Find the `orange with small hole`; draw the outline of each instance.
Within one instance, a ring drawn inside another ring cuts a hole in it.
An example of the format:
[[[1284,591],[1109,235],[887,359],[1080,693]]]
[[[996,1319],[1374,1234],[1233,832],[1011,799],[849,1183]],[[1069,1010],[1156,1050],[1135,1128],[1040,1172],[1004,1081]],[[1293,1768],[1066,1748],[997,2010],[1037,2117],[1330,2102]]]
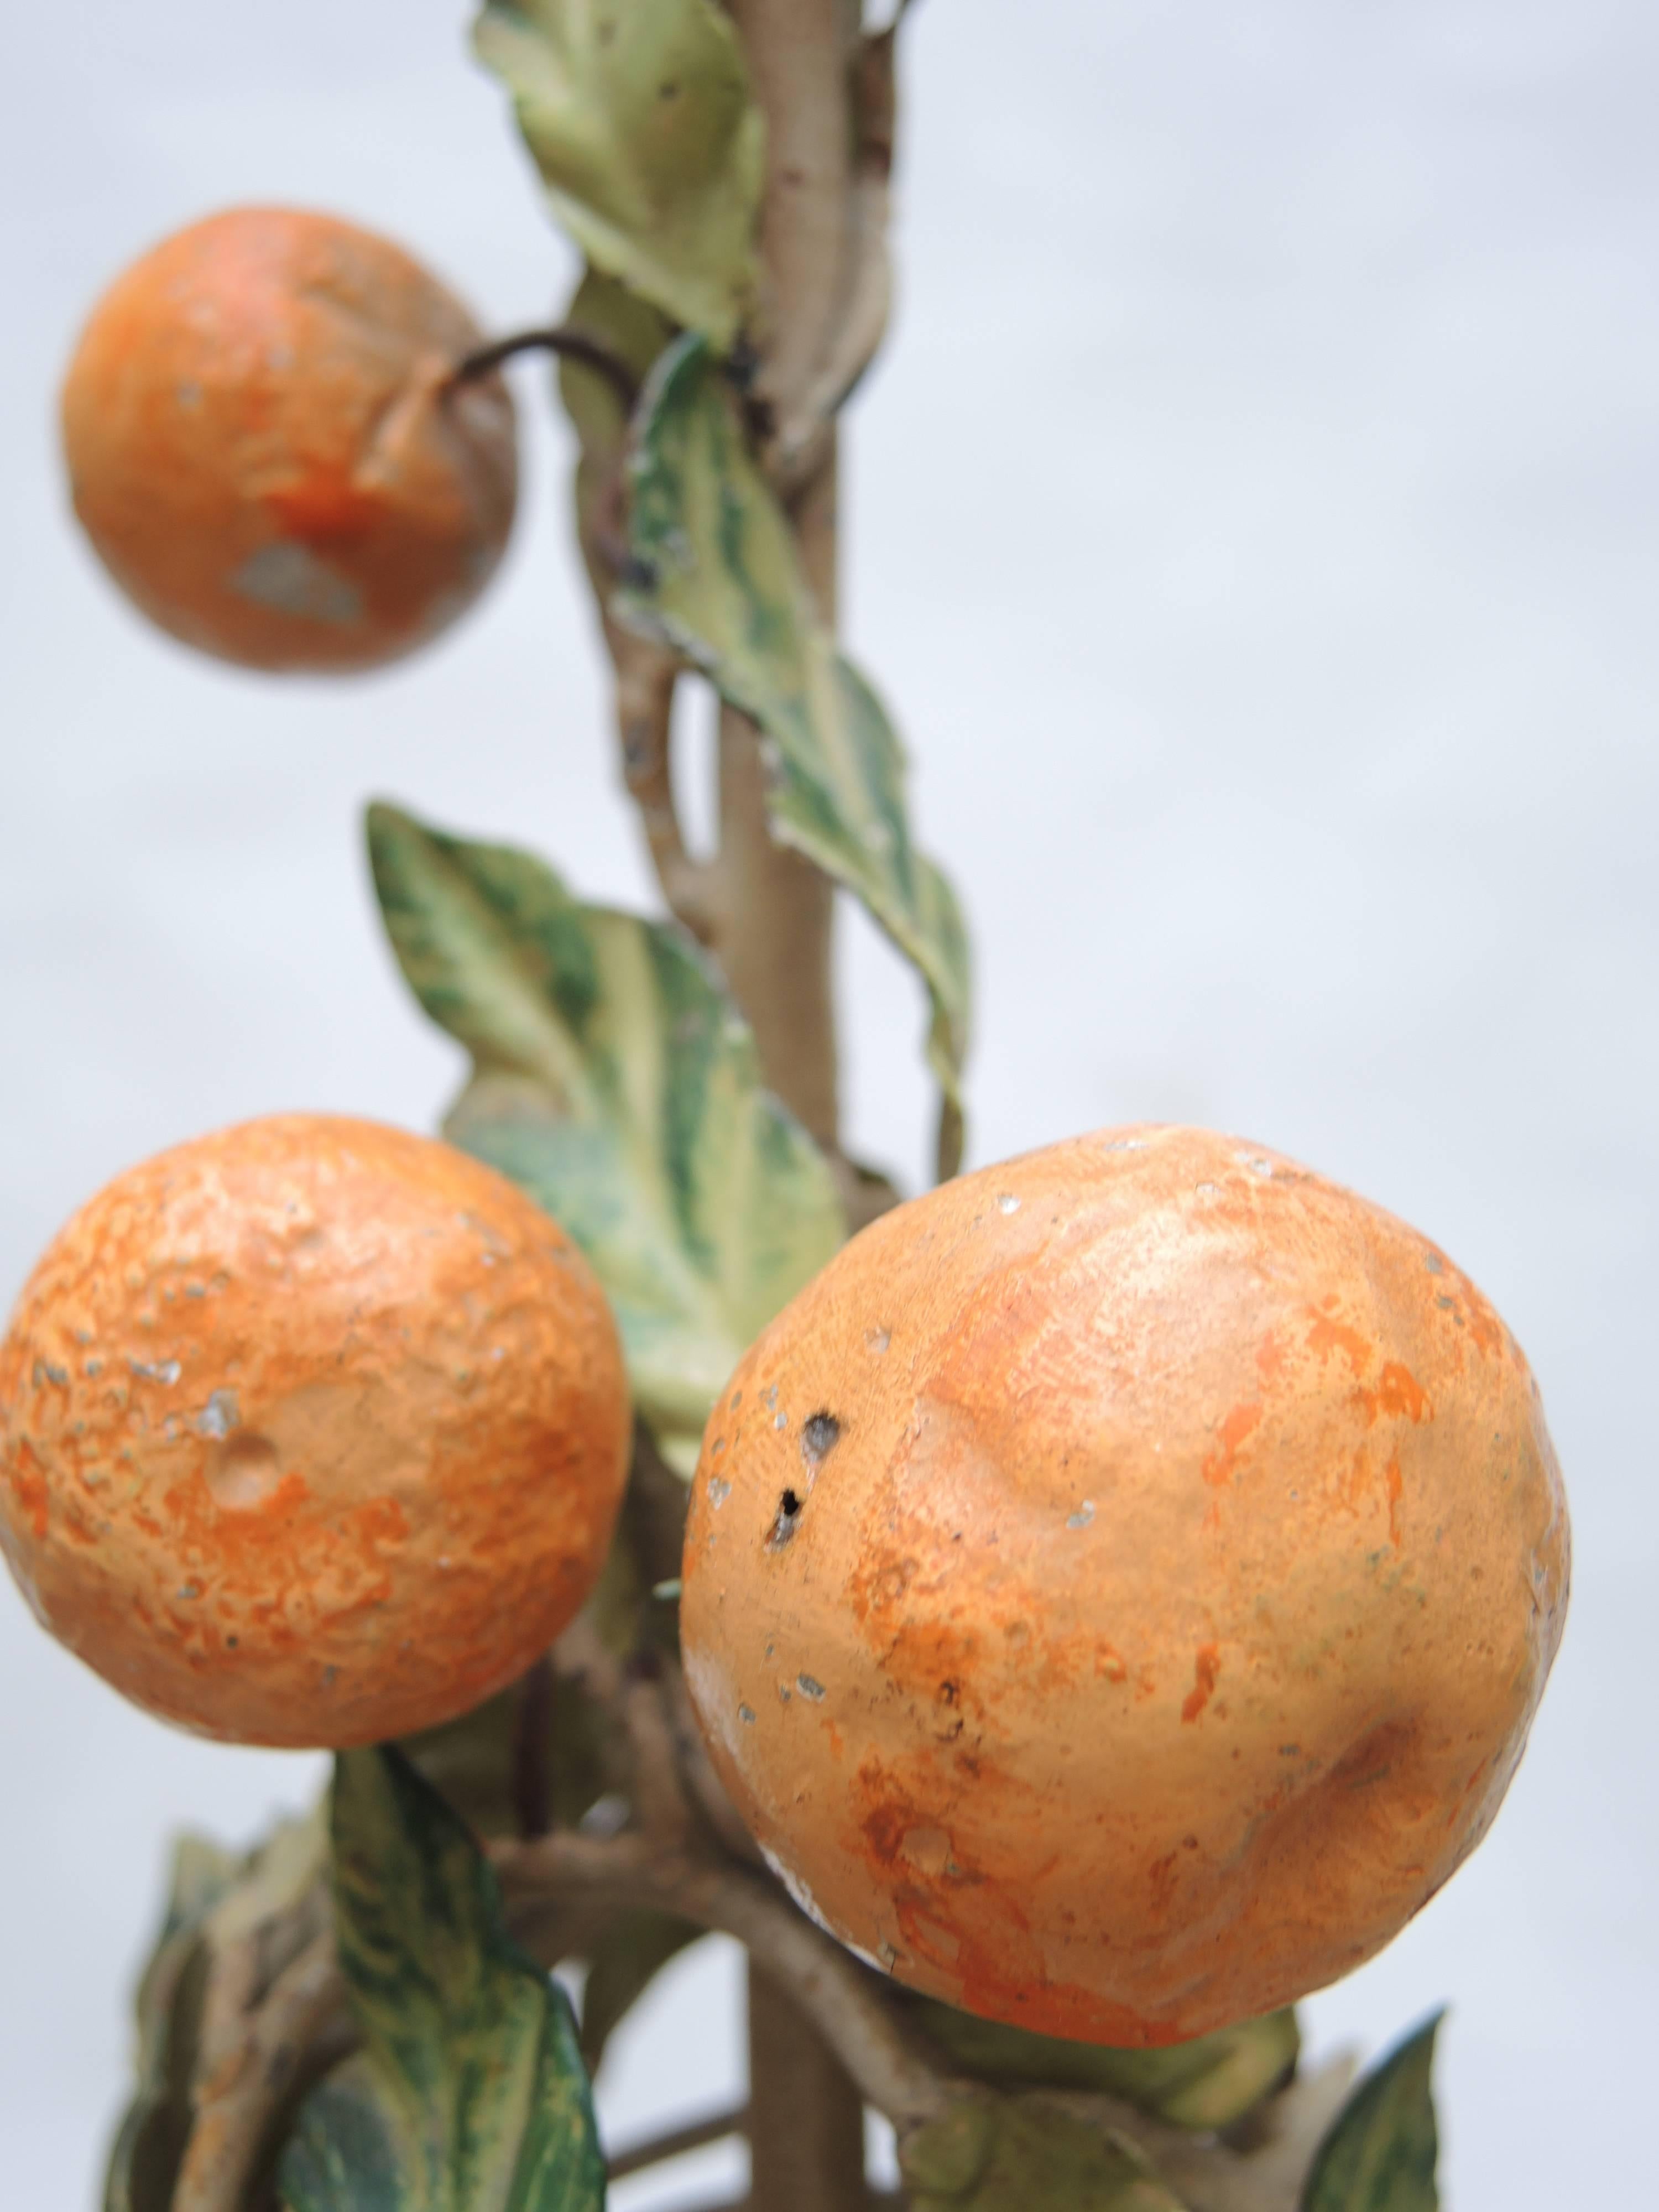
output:
[[[1486,1832],[1518,1762],[1565,1619],[1570,1546],[1560,1478],[1528,1364],[1489,1304],[1442,1252],[1389,1215],[1275,1154],[1203,1131],[1148,1127],[1084,1137],[949,1182],[866,1228],[757,1340],[710,1421],[694,1485],[684,1554],[682,1634],[689,1682],[718,1771],[798,1901],[878,1966],[965,2009],[1053,2035],[1120,2045],[1170,2043],[1264,2013],[1328,1982],[1375,1953],[1425,1903]]]
[[[467,1711],[524,1672],[580,1607],[605,1558],[625,1475],[632,1419],[618,1338],[596,1278],[556,1224],[502,1176],[448,1146],[367,1121],[300,1114],[252,1121],[179,1146],[121,1174],[65,1224],[26,1285],[0,1352],[0,1545],[39,1619],[55,1636],[141,1707],[201,1735],[255,1745],[343,1747],[415,1732]]]

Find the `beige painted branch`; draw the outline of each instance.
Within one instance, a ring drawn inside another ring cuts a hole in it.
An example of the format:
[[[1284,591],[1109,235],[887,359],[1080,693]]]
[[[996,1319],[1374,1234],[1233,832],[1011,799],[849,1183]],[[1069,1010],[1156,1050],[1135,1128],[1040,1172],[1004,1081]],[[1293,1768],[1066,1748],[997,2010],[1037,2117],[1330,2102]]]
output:
[[[261,1995],[258,1990],[260,1934],[252,1933],[215,1959],[204,2003],[201,2053],[194,2090],[195,2116],[173,2202],[172,2212],[234,2212],[242,2205],[277,2116],[294,2093],[326,2032],[345,2009],[347,1999],[331,1929],[313,1939]]]
[[[855,58],[859,51],[861,0],[726,0],[741,36],[767,129],[767,167],[759,241],[763,278],[756,391],[776,423],[789,423],[834,346],[854,258]],[[772,841],[765,802],[769,766],[760,733],[746,718],[724,707],[720,724],[720,892],[715,950],[752,1028],[764,1078],[834,1159],[839,1159],[837,1054],[833,988],[834,887],[813,866]],[[830,2051],[841,2048],[787,1976],[763,1982],[752,1964],[750,1977],[751,2212],[864,2212],[862,2113]],[[824,623],[833,629],[836,613],[836,456],[833,434],[792,501],[791,516],[805,575]]]
[[[854,2078],[862,2096],[902,2129],[941,2116],[951,2102],[950,2081],[892,2014],[867,1970],[800,1914],[768,1877],[694,1847],[663,1850],[637,1831],[604,1839],[567,1832],[532,1841],[497,1843],[491,1853],[508,1899],[526,1903],[539,1897],[590,1896],[615,1905],[655,1906],[738,1940],[774,1980],[785,1985]]]

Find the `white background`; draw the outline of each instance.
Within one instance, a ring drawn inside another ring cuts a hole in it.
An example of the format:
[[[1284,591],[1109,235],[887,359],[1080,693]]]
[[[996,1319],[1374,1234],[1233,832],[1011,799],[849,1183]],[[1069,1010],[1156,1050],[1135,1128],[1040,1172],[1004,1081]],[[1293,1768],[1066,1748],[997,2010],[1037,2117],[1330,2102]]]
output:
[[[1444,1243],[1497,1301],[1539,1370],[1573,1498],[1578,1555],[1572,1621],[1528,1759],[1489,1844],[1390,1953],[1306,2008],[1315,2040],[1386,2040],[1445,1996],[1446,2170],[1457,2212],[1636,2202],[1646,2186],[1658,1939],[1652,1619],[1656,1557],[1656,798],[1659,15],[1647,0],[1288,0],[1156,8],[1141,0],[932,0],[906,32],[902,316],[851,437],[849,631],[912,738],[919,823],[968,890],[981,960],[974,1158],[1132,1116],[1202,1120],[1275,1144],[1390,1206]],[[464,56],[462,0],[60,1],[8,17],[2,164],[3,535],[0,539],[0,1302],[66,1212],[123,1164],[192,1132],[269,1109],[326,1106],[429,1126],[459,1067],[401,991],[368,903],[354,815],[373,791],[465,829],[537,842],[593,895],[649,896],[604,733],[599,672],[562,502],[568,449],[526,370],[527,495],[510,567],[480,614],[431,654],[389,676],[330,688],[241,678],[149,635],[107,588],[64,515],[52,394],[80,316],[121,264],[163,232],[239,198],[318,204],[395,232],[460,284],[498,327],[538,318],[568,276],[494,88]],[[0,2196],[30,2212],[88,2212],[125,2062],[125,2003],[175,1821],[240,1838],[315,1788],[319,1763],[203,1747],[146,1722],[50,1646],[0,1588]],[[738,2067],[732,1961],[714,1950],[684,1965],[600,2086],[612,2130],[711,2102]],[[843,942],[850,1123],[865,1151],[919,1174],[925,1110],[915,988],[861,927]]]

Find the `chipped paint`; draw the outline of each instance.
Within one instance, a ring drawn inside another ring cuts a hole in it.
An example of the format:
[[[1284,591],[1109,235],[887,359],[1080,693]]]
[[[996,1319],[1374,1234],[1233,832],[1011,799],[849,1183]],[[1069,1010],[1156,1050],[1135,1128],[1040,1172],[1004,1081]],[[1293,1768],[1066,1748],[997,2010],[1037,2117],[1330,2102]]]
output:
[[[718,1770],[747,1820],[838,1935],[931,1995],[1041,2033],[1127,2045],[1170,2041],[1271,2009],[1347,1971],[1394,1936],[1483,1834],[1516,1762],[1562,1628],[1570,1553],[1563,1496],[1531,1377],[1489,1308],[1472,1338],[1478,1293],[1400,1222],[1285,1160],[1203,1132],[1144,1128],[1082,1139],[955,1180],[868,1226],[757,1341],[733,1383],[769,1406],[835,1407],[841,1431],[816,1489],[801,1478],[805,1426],[727,1437],[719,1551],[706,1482],[693,1489],[680,1620],[689,1679]]]

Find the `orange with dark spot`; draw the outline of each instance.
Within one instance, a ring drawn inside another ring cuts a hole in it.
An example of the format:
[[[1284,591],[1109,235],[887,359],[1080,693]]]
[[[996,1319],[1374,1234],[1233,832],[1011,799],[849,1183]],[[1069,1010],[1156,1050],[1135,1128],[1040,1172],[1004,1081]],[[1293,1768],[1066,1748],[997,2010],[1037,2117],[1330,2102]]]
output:
[[[1053,2034],[1115,2044],[1171,2042],[1266,2012],[1336,1978],[1387,1943],[1479,1842],[1514,1772],[1562,1630],[1570,1559],[1565,1503],[1531,1373],[1502,1323],[1440,1252],[1396,1219],[1273,1154],[1209,1133],[1150,1127],[1082,1138],[956,1181],[884,1216],[853,1241],[756,1342],[710,1421],[691,1497],[681,1624],[689,1680],[718,1771],[793,1893],[836,1935],[900,1978],[968,2009]]]
[[[63,390],[63,435],[76,510],[104,564],[131,599],[166,631],[211,654],[264,670],[347,672],[391,661],[439,634],[477,597],[496,567],[510,531],[516,496],[516,436],[512,400],[499,376],[447,389],[445,380],[480,336],[466,309],[426,270],[392,242],[323,214],[251,207],[222,213],[172,236],[127,269],[100,300],[82,335]]]
[[[121,1174],[65,1224],[26,1285],[0,1352],[0,1546],[42,1624],[130,1698],[167,1720],[216,1738],[272,1746],[345,1747],[422,1729],[466,1711],[524,1672],[579,1609],[604,1563],[623,1482],[632,1418],[617,1338],[597,1279],[556,1224],[503,1177],[447,1146],[366,1121],[302,1114],[253,1121],[182,1146]]]

